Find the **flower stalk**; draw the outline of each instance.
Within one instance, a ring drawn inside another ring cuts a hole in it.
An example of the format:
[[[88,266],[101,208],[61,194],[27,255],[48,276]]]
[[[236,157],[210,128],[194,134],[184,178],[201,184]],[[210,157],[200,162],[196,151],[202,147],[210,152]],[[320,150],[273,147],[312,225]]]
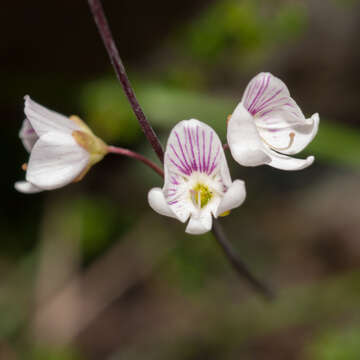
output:
[[[248,282],[253,288],[264,296],[268,301],[272,301],[275,297],[273,292],[263,283],[253,275],[249,269],[241,260],[237,255],[231,244],[227,241],[225,233],[219,221],[214,219],[212,231],[218,243],[231,264],[236,271],[241,277],[245,278]]]
[[[107,51],[116,74],[120,82],[132,108],[144,133],[157,155],[160,161],[163,162],[164,155],[162,146],[158,138],[146,117],[137,99],[128,77],[112,35],[100,0],[88,0],[89,5],[99,32]]]
[[[151,168],[152,169],[158,174],[162,177],[164,177],[164,171],[158,166],[150,160],[144,156],[128,149],[113,146],[109,146],[107,147],[108,153],[112,153],[129,157],[140,161]]]

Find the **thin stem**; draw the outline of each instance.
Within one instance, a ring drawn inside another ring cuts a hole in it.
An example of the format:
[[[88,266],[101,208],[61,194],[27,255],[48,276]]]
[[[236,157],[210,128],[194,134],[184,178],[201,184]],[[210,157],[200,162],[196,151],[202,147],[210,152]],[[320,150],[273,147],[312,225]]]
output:
[[[126,71],[119,54],[118,50],[114,41],[100,0],[88,0],[89,5],[99,32],[103,41],[118,79],[120,82],[127,97],[144,133],[157,155],[161,162],[163,162],[164,153],[160,142],[158,138],[146,117],[136,97],[127,75]]]
[[[227,257],[229,261],[233,267],[239,275],[247,280],[255,290],[262,294],[267,300],[273,300],[275,296],[271,290],[263,283],[256,278],[250,271],[247,266],[243,263],[234,250],[231,245],[226,238],[226,236],[222,227],[218,220],[214,219],[212,231],[218,243]]]
[[[163,170],[150,160],[142,155],[128,149],[112,146],[108,146],[108,152],[125,156],[141,161],[152,169],[158,174],[162,177],[164,177],[164,173]]]
[[[164,153],[158,138],[146,117],[136,97],[126,73],[125,69],[114,41],[106,18],[100,0],[88,0],[89,5],[98,29],[111,61],[112,65],[135,114],[148,140],[162,163],[164,162]],[[270,300],[273,296],[270,290],[252,275],[249,270],[236,255],[230,244],[227,240],[225,235],[218,221],[214,220],[212,232],[238,274],[247,279],[254,289],[258,291]],[[109,145],[108,152],[115,153],[131,157],[141,161],[157,172],[160,176],[164,177],[163,171],[149,160],[141,155],[126,149],[118,148]]]

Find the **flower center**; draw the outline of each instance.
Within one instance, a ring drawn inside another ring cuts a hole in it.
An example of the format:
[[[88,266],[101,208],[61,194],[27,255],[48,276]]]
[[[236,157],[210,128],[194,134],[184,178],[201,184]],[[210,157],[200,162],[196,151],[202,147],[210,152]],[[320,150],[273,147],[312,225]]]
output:
[[[194,188],[190,190],[190,192],[191,198],[195,206],[201,208],[205,207],[212,198],[213,196],[213,192],[209,190],[207,186],[200,183],[197,183]]]

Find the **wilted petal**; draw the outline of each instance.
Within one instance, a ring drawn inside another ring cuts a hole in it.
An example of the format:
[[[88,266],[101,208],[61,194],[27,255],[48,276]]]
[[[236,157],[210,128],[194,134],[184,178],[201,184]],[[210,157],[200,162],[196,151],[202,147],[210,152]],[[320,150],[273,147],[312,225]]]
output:
[[[30,153],[34,145],[38,139],[38,136],[35,131],[31,125],[30,121],[26,118],[23,122],[22,126],[19,133],[19,136],[25,148]]]
[[[49,190],[61,187],[71,182],[77,178],[87,166],[89,161],[89,155],[87,151],[77,144],[74,138],[70,135],[59,132],[49,132],[40,138],[32,149],[26,175],[26,180],[38,187],[44,189]]]
[[[235,180],[233,183],[224,195],[217,209],[216,216],[216,217],[232,209],[239,207],[244,201],[246,197],[246,192],[245,185],[244,181],[240,180]]]
[[[149,191],[148,196],[148,201],[151,208],[158,213],[165,216],[176,218],[175,214],[172,212],[170,208],[165,199],[162,189],[158,188],[154,188]]]
[[[43,189],[41,189],[26,181],[17,181],[14,186],[16,190],[20,192],[29,194],[33,193],[37,193],[43,191]]]
[[[260,137],[252,115],[245,109],[242,103],[240,103],[235,110],[228,122],[227,133],[227,139],[230,150],[233,157],[238,163],[244,166],[256,166],[269,163],[270,159],[263,141]]]
[[[197,235],[203,234],[211,230],[212,226],[212,218],[211,213],[207,212],[203,212],[200,217],[194,216],[191,217],[185,231],[190,234]]]
[[[62,132],[70,134],[75,130],[79,130],[81,129],[74,120],[73,122],[67,117],[44,107],[32,100],[29,96],[25,96],[25,113],[32,126],[36,132],[38,136],[41,136],[48,132]]]

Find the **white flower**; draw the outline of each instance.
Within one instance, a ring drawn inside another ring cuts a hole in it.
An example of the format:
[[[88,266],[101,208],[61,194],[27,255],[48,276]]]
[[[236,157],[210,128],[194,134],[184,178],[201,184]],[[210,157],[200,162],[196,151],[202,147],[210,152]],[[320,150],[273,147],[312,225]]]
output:
[[[15,187],[18,191],[26,193],[32,193],[59,188],[72,182],[80,180],[86,173],[92,165],[101,160],[107,152],[107,146],[102,140],[96,137],[80,118],[73,116],[69,118],[48,109],[31,100],[29,96],[25,96],[25,113],[27,118],[24,121],[21,129],[19,135],[27,151],[30,152],[30,158],[28,163],[24,168],[26,171],[26,181],[20,181],[15,183]]]
[[[312,164],[314,160],[313,156],[303,159],[298,159],[287,156],[299,153],[312,141],[318,131],[319,117],[317,113],[306,119],[297,104],[290,96],[289,90],[281,80],[269,73],[260,73],[251,80],[246,89],[242,99],[228,121],[227,138],[232,156],[239,164],[246,166],[255,166],[266,164],[278,169],[289,170],[297,170],[302,169]]]
[[[182,121],[173,128],[168,140],[165,154],[164,167],[165,176],[163,189],[155,188],[151,189],[148,195],[149,204],[159,214],[175,218],[185,223],[190,217],[186,232],[193,234],[202,234],[212,229],[212,215],[216,217],[225,215],[232,209],[241,205],[245,199],[246,195],[244,181],[238,180],[232,182],[221,141],[216,133],[212,128],[196,119]]]

